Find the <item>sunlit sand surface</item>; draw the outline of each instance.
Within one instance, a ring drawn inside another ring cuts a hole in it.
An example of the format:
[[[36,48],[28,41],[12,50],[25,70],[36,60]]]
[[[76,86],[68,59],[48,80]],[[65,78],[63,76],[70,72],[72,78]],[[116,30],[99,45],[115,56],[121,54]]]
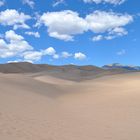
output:
[[[105,76],[98,78],[88,80],[76,81],[71,81],[67,79],[64,79],[45,74],[34,75],[30,74],[0,74],[0,140],[139,140],[140,138],[139,129],[140,131],[140,73],[130,73],[126,74],[119,74],[111,76]]]

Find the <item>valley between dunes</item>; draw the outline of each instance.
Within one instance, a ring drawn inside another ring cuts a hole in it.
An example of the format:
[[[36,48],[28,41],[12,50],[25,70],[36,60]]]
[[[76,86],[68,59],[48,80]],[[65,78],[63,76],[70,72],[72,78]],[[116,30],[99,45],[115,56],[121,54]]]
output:
[[[140,138],[139,129],[140,131],[140,72],[130,73],[104,76],[99,78],[87,80],[78,81],[72,81],[56,77],[50,75],[44,74],[0,74],[0,140],[139,140]]]

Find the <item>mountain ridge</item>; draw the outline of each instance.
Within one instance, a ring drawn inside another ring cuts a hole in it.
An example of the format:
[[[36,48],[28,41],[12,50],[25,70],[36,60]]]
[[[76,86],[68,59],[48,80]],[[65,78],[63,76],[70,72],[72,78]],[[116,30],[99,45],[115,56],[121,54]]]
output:
[[[140,71],[140,66],[127,65],[123,65],[119,63],[115,63],[111,64],[105,65],[101,68],[109,70],[110,69],[124,69],[132,71]]]

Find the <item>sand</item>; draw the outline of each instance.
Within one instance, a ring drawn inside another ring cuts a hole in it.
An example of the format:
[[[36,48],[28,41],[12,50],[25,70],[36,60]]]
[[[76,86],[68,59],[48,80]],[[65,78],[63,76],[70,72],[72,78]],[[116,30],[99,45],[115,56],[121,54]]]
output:
[[[140,73],[130,73],[128,74],[123,74],[110,76],[106,76],[91,80],[87,80],[79,82],[67,80],[62,79],[48,75],[41,75],[35,76],[28,74],[0,74],[0,140],[140,140],[139,128],[140,130]]]

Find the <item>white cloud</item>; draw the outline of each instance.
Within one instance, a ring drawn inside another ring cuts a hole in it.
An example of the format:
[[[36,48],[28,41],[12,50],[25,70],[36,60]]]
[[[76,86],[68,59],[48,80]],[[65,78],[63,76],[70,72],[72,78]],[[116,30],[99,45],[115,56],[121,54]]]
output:
[[[59,59],[59,55],[58,54],[54,54],[53,57],[55,59]]]
[[[86,55],[80,52],[74,54],[74,58],[80,60],[86,59]]]
[[[0,39],[0,56],[1,58],[5,58],[17,56],[22,55],[20,54],[26,51],[31,50],[33,49],[32,45],[31,47],[27,41],[25,41],[24,37],[21,36],[15,33],[14,31],[10,30],[11,31],[7,31],[5,34],[4,39]]]
[[[110,31],[109,32],[110,35],[121,36],[127,35],[128,33],[124,28],[120,27],[117,27],[112,30]]]
[[[74,35],[81,34],[85,33],[83,32],[91,31],[94,33],[106,33],[110,35],[111,36],[114,34],[118,36],[122,36],[127,34],[127,32],[124,28],[124,27],[133,21],[133,17],[131,15],[127,14],[123,14],[111,12],[101,11],[95,11],[92,13],[85,16],[87,17],[80,17],[78,13],[68,10],[63,10],[65,11],[55,12],[48,12],[43,14],[39,19],[37,23],[37,25],[39,25],[43,24],[47,27],[49,36],[52,37],[62,40],[67,41],[73,41],[74,39]]]
[[[111,40],[117,37],[113,35],[106,35],[108,36],[104,36],[104,39],[109,40]]]
[[[56,50],[52,47],[50,47],[44,50],[36,51],[28,51],[24,53],[23,52],[23,57],[25,61],[31,61],[32,62],[41,60],[42,57],[47,55],[52,57],[54,59],[59,59],[59,55],[57,53],[56,55]]]
[[[111,30],[109,30],[108,35],[102,36],[104,35],[98,35],[93,37],[92,40],[94,41],[107,40],[111,40],[118,37],[127,35],[128,33],[125,29],[120,27],[117,27]]]
[[[102,35],[99,35],[95,36],[91,39],[94,41],[99,41],[103,39],[103,36]]]
[[[36,3],[32,0],[23,0],[23,4],[27,4],[29,6],[33,9],[35,4]]]
[[[37,22],[32,26],[35,27],[40,28],[42,23],[40,21],[41,16],[39,12],[35,12],[34,14],[34,18]]]
[[[50,47],[44,50],[36,51],[35,50],[31,51],[27,51],[22,54],[22,55],[24,59],[24,61],[32,61],[30,62],[38,61],[42,59],[42,57],[47,55],[53,57],[51,58],[57,59],[60,57],[58,56],[60,55],[56,54],[56,50],[52,47]]]
[[[108,35],[104,37],[104,39],[109,40],[111,40],[118,37],[124,36],[128,34],[128,30],[127,32],[124,28],[120,27],[117,27],[109,31]]]
[[[25,40],[23,36],[17,34],[12,30],[10,30],[6,32],[4,36],[4,39],[0,39],[0,58],[5,58],[18,57],[23,59],[23,61],[25,61],[32,62],[40,60],[43,56],[48,55],[52,56],[55,59],[59,58],[54,48],[50,47],[44,50],[36,51],[35,51],[33,47],[29,45],[30,44],[26,41]]]
[[[112,12],[98,11],[96,11],[86,16],[86,21],[87,21],[89,25],[89,29],[95,33],[102,33],[118,27],[122,27],[125,26],[133,21],[133,17],[127,14],[120,14]]]
[[[51,37],[55,37],[54,38],[66,41],[73,41],[73,36],[65,34],[60,34],[57,32],[53,32],[49,33],[50,38]]]
[[[14,51],[18,53],[18,52],[22,52],[28,50],[32,50],[33,49],[32,46],[30,46],[28,42],[24,40],[25,39],[21,36],[15,33],[14,31],[10,30],[11,31],[7,31],[5,34],[5,39],[9,42],[8,46],[11,51]]]
[[[52,56],[56,54],[56,50],[52,47],[51,47],[47,48],[47,49],[43,51],[44,55],[48,55]]]
[[[56,0],[53,4],[52,6],[55,7],[61,4],[64,4],[65,2],[65,0]]]
[[[98,4],[103,3],[107,3],[117,5],[119,5],[125,2],[127,0],[82,0],[86,3],[94,3]]]
[[[31,62],[36,61],[37,61],[41,59],[43,55],[42,52],[36,51],[28,51],[24,53],[23,52],[23,57],[25,61],[33,61]]]
[[[67,52],[62,52],[61,56],[63,57],[61,58],[68,58],[72,56],[72,54]]]
[[[5,2],[4,0],[0,0],[0,7],[3,6],[4,6]]]
[[[30,36],[33,36],[37,38],[40,38],[40,36],[39,32],[26,32],[24,33]]]
[[[69,57],[73,55],[67,52],[60,52],[60,54],[59,55],[53,47],[46,48],[48,49],[38,50],[38,51],[34,48],[26,41],[24,37],[20,35],[15,33],[15,31],[11,30],[10,30],[6,32],[5,33],[1,39],[0,37],[0,58],[15,58],[20,61],[23,61],[32,62],[41,60],[43,56],[49,56],[54,59],[64,58],[68,58]],[[74,58],[80,60],[81,60],[87,57],[83,54],[79,52],[80,53],[75,53]],[[10,62],[12,61],[7,61]],[[17,62],[19,61],[14,61]]]
[[[54,37],[61,40],[67,41],[71,41],[73,40],[73,36],[77,34],[81,34],[85,32],[83,31],[87,31],[87,24],[85,20],[82,18],[78,16],[80,15],[76,12],[75,12],[68,10],[64,10],[66,11],[54,12],[48,12],[43,14],[40,18],[40,23],[42,23],[46,26],[48,27],[48,32],[51,37]]]
[[[5,38],[11,42],[16,41],[22,41],[24,38],[20,35],[16,34],[13,30],[10,30],[5,33]]]
[[[17,11],[13,9],[8,9],[4,11],[1,11],[0,14],[0,24],[6,26],[13,26],[14,29],[20,28],[24,28],[28,29],[30,28],[25,22],[30,19],[32,18],[28,15],[26,15],[23,13],[22,12],[20,13]]]

